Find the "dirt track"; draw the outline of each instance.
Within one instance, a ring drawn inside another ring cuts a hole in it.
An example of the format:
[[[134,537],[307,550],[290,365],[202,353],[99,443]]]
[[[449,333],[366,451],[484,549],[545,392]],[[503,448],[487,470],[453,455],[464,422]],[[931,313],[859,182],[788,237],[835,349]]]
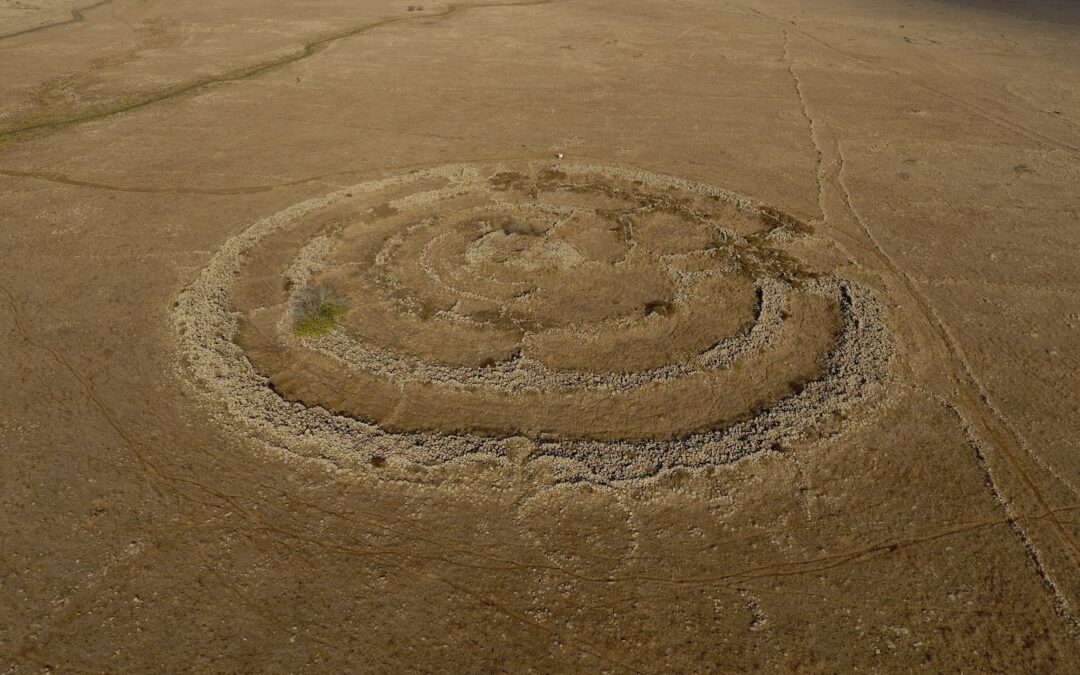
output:
[[[0,553],[0,663],[14,671],[521,671],[884,670],[1075,671],[1080,660],[1080,446],[1080,247],[1080,11],[1068,5],[755,0],[743,3],[570,0],[452,5],[322,2],[299,11],[293,2],[113,2],[88,9],[62,3],[37,13],[0,11],[0,354]],[[349,296],[341,329],[320,340],[297,340],[287,322],[300,287],[323,278]]]

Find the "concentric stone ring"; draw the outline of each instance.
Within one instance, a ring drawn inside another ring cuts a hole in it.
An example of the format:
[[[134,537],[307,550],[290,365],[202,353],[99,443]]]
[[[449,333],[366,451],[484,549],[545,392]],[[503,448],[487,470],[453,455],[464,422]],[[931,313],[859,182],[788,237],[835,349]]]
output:
[[[790,217],[719,189],[654,174],[605,167],[561,165],[557,167],[445,166],[362,184],[305,202],[257,223],[227,242],[177,303],[175,318],[182,353],[198,392],[224,404],[222,418],[293,452],[341,458],[371,458],[431,464],[479,453],[504,456],[512,445],[528,444],[531,456],[553,458],[568,476],[606,482],[646,477],[668,468],[725,462],[796,439],[823,418],[859,405],[887,375],[891,344],[881,308],[867,288],[817,272],[784,247],[783,241],[807,236],[807,227]],[[298,330],[298,313],[315,289],[334,302],[333,321],[318,332]]]

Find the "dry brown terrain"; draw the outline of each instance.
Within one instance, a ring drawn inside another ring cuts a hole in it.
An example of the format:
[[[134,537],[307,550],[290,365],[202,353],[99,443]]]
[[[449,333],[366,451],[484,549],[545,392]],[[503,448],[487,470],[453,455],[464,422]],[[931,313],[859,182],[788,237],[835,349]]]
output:
[[[0,0],[0,670],[7,672],[555,672],[852,671],[1078,672],[1080,647],[1080,7],[1071,2],[552,0],[447,3],[134,0],[78,3]],[[307,331],[300,311],[322,287],[333,328]]]

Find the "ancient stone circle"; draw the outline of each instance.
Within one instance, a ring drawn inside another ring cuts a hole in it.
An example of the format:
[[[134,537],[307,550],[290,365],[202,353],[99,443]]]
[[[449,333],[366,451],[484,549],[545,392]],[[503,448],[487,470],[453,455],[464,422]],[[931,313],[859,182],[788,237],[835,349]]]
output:
[[[560,163],[556,166],[444,166],[363,183],[294,206],[256,223],[226,242],[177,301],[174,314],[182,373],[224,425],[287,451],[334,460],[433,465],[478,455],[544,457],[568,479],[613,483],[649,477],[668,469],[727,463],[761,450],[777,450],[811,436],[823,419],[850,416],[885,380],[893,348],[881,306],[869,289],[851,281],[826,275],[800,260],[788,243],[817,235],[795,218],[720,189],[645,172]],[[298,309],[316,288],[338,308],[331,329],[318,335],[297,331]]]

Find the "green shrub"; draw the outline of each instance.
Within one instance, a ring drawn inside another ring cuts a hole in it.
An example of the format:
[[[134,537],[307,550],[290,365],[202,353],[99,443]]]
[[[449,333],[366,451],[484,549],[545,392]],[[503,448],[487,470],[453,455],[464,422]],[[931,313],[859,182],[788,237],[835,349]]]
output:
[[[346,309],[345,302],[323,283],[302,292],[293,313],[294,321],[293,327],[296,334],[303,337],[319,337],[328,334],[337,324],[337,319]]]

